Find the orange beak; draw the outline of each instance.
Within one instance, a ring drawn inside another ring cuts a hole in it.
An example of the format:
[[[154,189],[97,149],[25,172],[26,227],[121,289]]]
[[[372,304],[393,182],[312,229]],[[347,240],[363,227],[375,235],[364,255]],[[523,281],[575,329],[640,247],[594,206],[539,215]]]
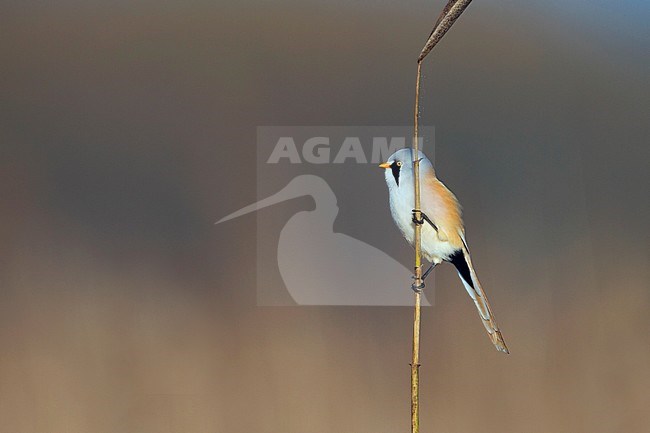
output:
[[[387,162],[383,163],[378,165],[380,166],[378,167],[386,169],[391,167],[391,164]]]

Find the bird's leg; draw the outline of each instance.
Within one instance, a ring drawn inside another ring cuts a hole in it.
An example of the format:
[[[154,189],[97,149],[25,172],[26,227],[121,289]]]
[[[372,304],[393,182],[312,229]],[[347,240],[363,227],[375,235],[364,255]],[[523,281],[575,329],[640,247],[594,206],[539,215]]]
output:
[[[435,223],[424,213],[420,210],[416,209],[412,209],[412,220],[414,224],[419,225],[423,225],[425,221],[433,228],[440,237],[439,230]],[[432,263],[422,276],[420,279],[421,283],[417,286],[414,282],[411,287],[415,292],[421,292],[424,287],[425,287],[424,282],[426,278],[435,267],[438,263]],[[417,218],[418,213],[420,215],[420,219]],[[415,276],[412,276],[413,279],[416,279]]]
[[[435,267],[438,264],[436,263],[432,263],[422,276],[422,280],[426,279],[426,278]]]
[[[438,263],[432,263],[422,276],[421,279],[421,284],[417,286],[414,282],[411,287],[415,292],[421,292],[422,290],[425,286],[424,281],[426,278],[435,267]],[[416,279],[415,275],[410,277],[415,280]]]
[[[438,228],[434,222],[423,212],[421,210],[413,209],[412,211],[413,215],[412,220],[415,224],[420,225],[424,224],[425,220],[436,232],[438,232]],[[418,221],[416,216],[419,213],[421,217]]]
[[[434,229],[437,234],[438,230],[437,227],[426,214],[421,211],[422,210],[414,209],[412,211],[412,220],[414,224],[419,225],[423,225],[425,221],[429,223]],[[436,265],[432,265],[427,270],[424,275],[420,279],[420,284],[413,283],[411,287],[414,291],[420,293],[425,286],[423,281],[433,268]],[[412,276],[413,280],[417,280],[416,276]],[[420,217],[418,220],[418,213]]]

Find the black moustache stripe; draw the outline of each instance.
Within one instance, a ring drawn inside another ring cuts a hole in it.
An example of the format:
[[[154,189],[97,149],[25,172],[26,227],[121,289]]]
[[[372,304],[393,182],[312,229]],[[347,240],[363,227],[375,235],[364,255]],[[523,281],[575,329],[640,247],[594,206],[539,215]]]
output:
[[[397,162],[393,162],[390,167],[392,171],[392,173],[395,179],[397,185],[399,186],[399,180],[400,170],[400,166],[397,165]]]

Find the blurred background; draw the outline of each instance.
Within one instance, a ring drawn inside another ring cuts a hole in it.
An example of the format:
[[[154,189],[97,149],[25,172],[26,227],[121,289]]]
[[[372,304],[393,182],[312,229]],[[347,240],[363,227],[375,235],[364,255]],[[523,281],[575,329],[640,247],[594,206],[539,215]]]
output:
[[[256,307],[255,214],[218,227],[213,221],[256,200],[255,147],[257,125],[408,125],[411,121],[415,60],[445,1],[184,1],[0,1],[0,432],[254,432],[258,433],[407,432],[409,427],[410,308]],[[422,311],[421,424],[424,432],[647,432],[650,428],[649,160],[650,4],[644,1],[479,0],[474,2],[429,58],[424,68],[423,123],[435,126],[437,173],[462,200],[474,261],[513,354],[506,357],[492,349],[473,307],[449,265],[436,271],[436,306]],[[390,221],[382,173],[368,165],[368,201],[342,208],[337,230],[384,248],[407,266],[413,254]],[[314,206],[306,198],[279,207],[289,213]]]

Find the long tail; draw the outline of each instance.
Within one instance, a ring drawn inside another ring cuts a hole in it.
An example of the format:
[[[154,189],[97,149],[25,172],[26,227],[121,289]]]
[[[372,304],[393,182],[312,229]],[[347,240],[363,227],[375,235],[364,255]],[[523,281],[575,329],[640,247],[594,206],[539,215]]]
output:
[[[488,300],[478,280],[472,264],[469,252],[465,245],[461,249],[457,250],[449,260],[456,268],[460,278],[468,293],[473,300],[478,310],[479,314],[491,340],[494,345],[498,350],[507,354],[509,351],[499,329],[494,315],[492,311]]]

